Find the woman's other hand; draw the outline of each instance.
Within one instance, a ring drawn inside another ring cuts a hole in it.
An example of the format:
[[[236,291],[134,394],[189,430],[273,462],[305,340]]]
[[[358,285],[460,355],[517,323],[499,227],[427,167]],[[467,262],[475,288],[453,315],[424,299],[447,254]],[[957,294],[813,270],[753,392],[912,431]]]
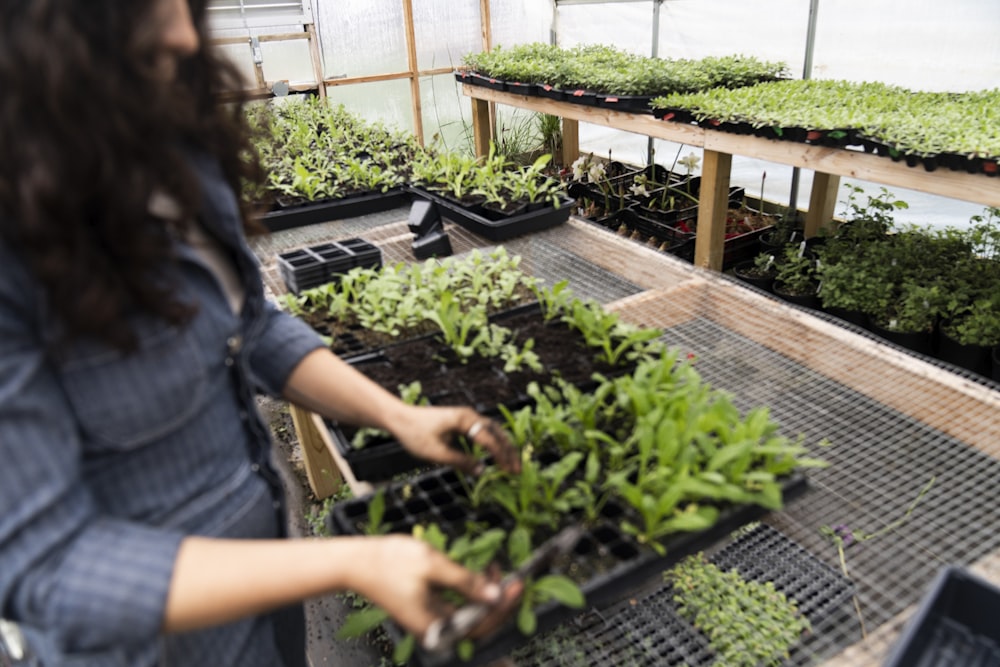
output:
[[[467,407],[422,407],[410,406],[399,421],[393,423],[393,434],[409,452],[425,460],[449,465],[471,474],[477,473],[483,464],[472,456],[454,447],[452,443],[460,436],[480,446],[492,455],[497,465],[508,472],[520,472],[520,454],[499,424]]]

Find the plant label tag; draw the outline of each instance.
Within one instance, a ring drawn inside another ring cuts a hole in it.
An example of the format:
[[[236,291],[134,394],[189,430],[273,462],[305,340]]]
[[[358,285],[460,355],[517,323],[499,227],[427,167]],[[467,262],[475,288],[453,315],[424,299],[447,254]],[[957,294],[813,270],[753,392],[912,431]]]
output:
[[[807,242],[803,241],[800,243],[798,255],[799,259],[800,258],[804,257],[805,249],[806,251],[806,243]]]

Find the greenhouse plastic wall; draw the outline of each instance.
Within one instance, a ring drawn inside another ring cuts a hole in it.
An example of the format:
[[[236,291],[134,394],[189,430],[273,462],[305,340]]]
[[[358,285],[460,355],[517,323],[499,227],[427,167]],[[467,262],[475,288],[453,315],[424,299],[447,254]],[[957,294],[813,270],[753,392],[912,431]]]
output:
[[[286,80],[293,84],[315,82],[315,76],[313,72],[307,39],[290,41],[274,42],[261,42],[264,77],[266,81]],[[229,59],[235,63],[250,88],[256,87],[252,54],[249,44],[218,46]],[[216,38],[242,37],[302,32],[304,27],[298,25],[278,25],[262,27],[236,28],[212,31],[212,36]]]

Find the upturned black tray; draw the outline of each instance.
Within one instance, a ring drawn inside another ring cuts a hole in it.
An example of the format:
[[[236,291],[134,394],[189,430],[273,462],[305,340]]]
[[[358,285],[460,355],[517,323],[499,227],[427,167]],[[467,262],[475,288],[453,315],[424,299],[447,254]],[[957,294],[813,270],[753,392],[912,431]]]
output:
[[[481,207],[465,207],[456,202],[416,186],[410,186],[413,194],[433,202],[437,205],[442,216],[474,233],[493,241],[502,241],[521,235],[541,231],[561,224],[567,220],[571,211],[573,200],[567,196],[560,196],[557,208],[550,203],[541,204],[533,210],[499,219],[491,219],[483,213]]]
[[[1000,625],[996,622],[1000,615],[1000,589],[960,567],[951,565],[942,569],[894,647],[883,667],[907,667],[917,665],[921,667],[1000,667]]]
[[[342,199],[328,200],[277,209],[264,214],[259,220],[272,232],[341,219],[355,217],[384,211],[403,206],[410,202],[410,194],[402,187],[389,189],[386,193],[378,192],[354,195]]]
[[[601,520],[588,526],[571,554],[553,565],[554,570],[572,577],[580,587],[590,608],[602,608],[622,600],[661,576],[663,571],[687,556],[706,549],[723,539],[738,528],[764,516],[768,510],[754,505],[722,505],[718,521],[709,530],[673,535],[664,540],[665,554],[661,555],[620,529],[622,518],[633,518],[631,509],[610,501],[604,507]],[[447,469],[434,469],[402,483],[395,483],[383,490],[385,502],[383,525],[390,533],[411,534],[414,527],[436,523],[449,538],[464,534],[467,521],[481,522],[491,527],[513,528],[509,518],[490,508],[472,508],[468,502],[464,485],[457,472]],[[484,664],[507,655],[528,640],[510,622],[489,639],[478,644],[473,661],[465,663],[452,656],[443,657],[417,650],[410,664],[422,667],[439,667],[463,664],[469,666]],[[347,535],[365,534],[369,504],[374,496],[370,495],[336,504],[329,515],[328,526],[332,533]],[[542,633],[580,613],[556,603],[546,603],[535,609],[538,621],[537,632]],[[808,485],[804,475],[796,473],[786,478],[783,485],[783,498],[787,503],[805,492]],[[389,633],[398,641],[401,632],[389,623]],[[580,517],[567,516],[567,522],[579,521]]]

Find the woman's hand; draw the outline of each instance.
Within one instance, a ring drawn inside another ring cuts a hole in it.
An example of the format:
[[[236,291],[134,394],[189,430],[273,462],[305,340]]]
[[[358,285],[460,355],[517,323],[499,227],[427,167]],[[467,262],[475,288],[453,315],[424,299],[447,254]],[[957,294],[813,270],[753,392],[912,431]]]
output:
[[[499,467],[510,472],[520,472],[520,455],[498,423],[480,415],[469,407],[408,407],[391,426],[392,433],[409,452],[425,460],[449,465],[471,474],[477,473],[482,464],[471,456],[450,445],[460,436],[482,447],[491,454]]]
[[[471,638],[487,636],[498,628],[518,606],[524,585],[516,581],[501,589],[498,575],[489,576],[468,570],[425,543],[402,535],[391,536],[357,538],[365,544],[370,557],[362,560],[348,585],[351,589],[363,595],[385,611],[398,623],[421,640],[433,622],[444,618],[454,611],[454,607],[445,602],[441,594],[445,590],[455,591],[471,602],[483,602],[493,607],[490,613],[470,634]]]

